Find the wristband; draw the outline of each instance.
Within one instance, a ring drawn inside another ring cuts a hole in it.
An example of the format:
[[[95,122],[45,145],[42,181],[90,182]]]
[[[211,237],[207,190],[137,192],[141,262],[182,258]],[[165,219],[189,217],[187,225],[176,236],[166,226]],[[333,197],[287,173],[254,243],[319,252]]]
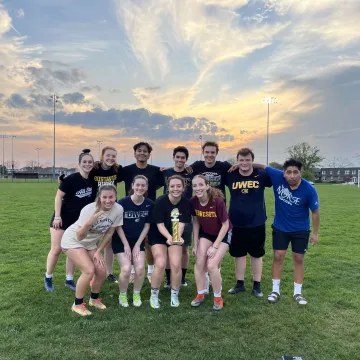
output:
[[[61,217],[59,217],[61,216],[57,217],[55,215],[54,220],[61,220]]]

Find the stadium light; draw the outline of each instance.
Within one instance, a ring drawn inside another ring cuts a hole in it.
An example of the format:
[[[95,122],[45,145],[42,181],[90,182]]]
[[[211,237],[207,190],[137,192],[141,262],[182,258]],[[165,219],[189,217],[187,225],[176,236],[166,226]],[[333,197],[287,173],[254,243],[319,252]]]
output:
[[[202,144],[203,136],[201,133],[198,138],[200,141],[200,160],[202,160]]]
[[[55,175],[56,157],[56,104],[58,101],[60,97],[55,94],[52,94],[50,97],[53,103],[53,172],[52,176],[54,182],[55,179]]]
[[[103,141],[99,140],[97,142],[98,146],[99,156],[99,161],[101,161],[101,154],[100,145],[103,144]]]
[[[37,151],[38,163],[38,172],[41,172],[39,171],[40,169],[39,154],[39,151],[43,149],[41,148],[36,148],[35,150]]]
[[[270,104],[274,104],[277,103],[277,99],[274,97],[263,97],[261,102],[268,105],[267,125],[267,151],[266,149],[267,166],[269,163],[269,125],[270,108]]]
[[[14,165],[14,151],[13,142],[14,138],[17,138],[15,137],[17,136],[13,135],[8,136],[12,139],[11,140],[12,156],[11,167],[12,181],[13,181]]]
[[[153,150],[150,155],[151,161],[151,165],[153,161]],[[153,148],[155,144],[154,142],[150,142],[150,144],[152,147]]]
[[[9,136],[5,135],[0,135],[0,139],[1,138],[3,139],[2,143],[3,147],[2,151],[3,150],[2,166],[2,177],[6,176],[5,175],[5,159],[4,161],[5,157],[4,158],[5,151],[4,140]]]

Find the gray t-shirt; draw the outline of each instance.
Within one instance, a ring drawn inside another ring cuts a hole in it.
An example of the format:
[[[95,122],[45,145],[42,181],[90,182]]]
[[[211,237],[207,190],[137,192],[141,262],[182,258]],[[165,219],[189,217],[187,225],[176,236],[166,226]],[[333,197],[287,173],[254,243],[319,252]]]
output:
[[[82,209],[78,220],[65,231],[61,240],[61,246],[63,249],[78,248],[84,248],[88,250],[92,250],[97,249],[98,242],[99,242],[110,227],[117,227],[123,225],[123,207],[117,203],[108,211],[105,211],[103,216],[94,223],[90,229],[87,236],[81,241],[77,239],[76,231],[86,223],[91,216],[95,212],[96,206],[95,201]]]

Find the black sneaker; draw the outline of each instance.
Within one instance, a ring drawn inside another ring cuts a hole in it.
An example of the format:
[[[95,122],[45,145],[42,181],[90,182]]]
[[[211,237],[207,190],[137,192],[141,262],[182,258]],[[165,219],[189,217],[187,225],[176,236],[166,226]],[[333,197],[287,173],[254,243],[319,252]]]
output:
[[[52,278],[48,278],[44,277],[44,286],[46,290],[50,292],[54,292],[53,284],[52,282]]]
[[[186,287],[188,286],[188,284],[186,280],[187,279],[182,279],[181,284],[181,286]]]
[[[109,274],[107,277],[107,280],[113,283],[116,283],[117,285],[118,281],[113,274]]]
[[[76,286],[73,280],[66,280],[65,287],[67,287],[74,291],[76,290]]]
[[[256,288],[254,288],[252,289],[252,293],[255,297],[259,298],[263,298],[264,294],[263,296],[263,292],[262,292],[260,287]]]
[[[236,294],[240,292],[245,292],[245,287],[244,285],[240,285],[237,283],[233,288],[228,291],[229,294]]]

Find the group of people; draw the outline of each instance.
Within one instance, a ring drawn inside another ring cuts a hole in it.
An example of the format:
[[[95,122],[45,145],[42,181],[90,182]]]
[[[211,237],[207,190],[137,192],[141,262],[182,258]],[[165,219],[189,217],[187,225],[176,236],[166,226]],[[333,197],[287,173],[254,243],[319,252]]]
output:
[[[162,168],[148,164],[152,148],[147,142],[141,142],[133,146],[136,163],[123,167],[116,162],[117,153],[114,147],[104,147],[100,161],[95,163],[89,149],[85,149],[79,156],[79,171],[61,179],[55,199],[55,210],[50,223],[51,249],[48,255],[44,286],[47,291],[53,291],[53,272],[61,252],[67,255],[65,285],[75,291],[75,300],[71,309],[83,317],[91,314],[84,302],[86,291],[91,285],[91,293],[88,305],[102,310],[107,308],[99,297],[101,286],[105,279],[119,284],[119,305],[128,308],[128,287],[130,280],[134,283],[132,301],[134,307],[141,306],[141,290],[145,277],[145,258],[148,265],[147,275],[151,285],[150,307],[159,309],[159,292],[166,273],[165,288],[171,288],[171,307],[179,307],[179,293],[181,286],[187,286],[186,274],[189,261],[189,248],[193,243],[192,254],[196,257],[195,268],[195,277],[197,293],[191,305],[195,307],[200,306],[209,292],[210,280],[214,295],[213,310],[223,309],[221,263],[227,251],[235,258],[236,284],[227,292],[234,294],[245,291],[244,280],[247,254],[250,255],[253,279],[252,293],[258,298],[264,297],[261,289],[262,259],[265,253],[265,224],[267,220],[264,193],[266,187],[273,187],[275,198],[275,216],[272,227],[274,256],[272,270],[273,289],[267,298],[271,304],[280,300],[280,282],[283,263],[288,247],[291,242],[294,267],[294,300],[303,306],[308,302],[302,293],[304,273],[304,256],[310,239],[312,243],[317,243],[320,219],[318,198],[315,188],[301,177],[302,163],[292,158],[285,162],[283,171],[255,163],[253,150],[244,147],[237,152],[237,165],[215,160],[220,149],[216,142],[206,142],[202,148],[204,161],[197,161],[187,167],[189,152],[185,146],[177,146],[173,151],[174,167]],[[117,183],[125,182],[126,196],[118,200]],[[119,282],[113,275],[114,254],[120,266]],[[229,188],[230,198],[229,212],[226,207],[225,186]],[[73,279],[75,266],[82,273],[76,284]],[[165,193],[156,199],[156,191],[163,187]],[[312,233],[310,227],[309,211],[312,215]]]

